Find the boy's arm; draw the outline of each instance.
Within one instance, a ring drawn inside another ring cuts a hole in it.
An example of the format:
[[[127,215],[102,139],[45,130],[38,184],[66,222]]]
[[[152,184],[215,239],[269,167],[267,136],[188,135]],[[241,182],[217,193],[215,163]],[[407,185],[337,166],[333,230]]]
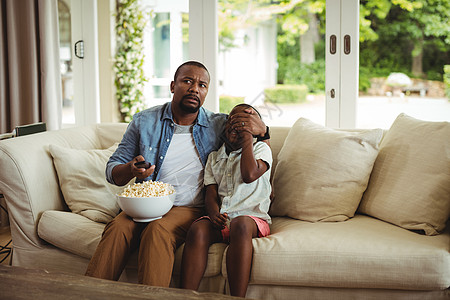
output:
[[[205,208],[208,216],[215,227],[221,229],[225,226],[227,219],[226,214],[220,214],[220,209],[218,191],[218,184],[211,184],[206,186],[205,201]]]
[[[240,166],[241,174],[242,178],[245,183],[250,183],[254,181],[267,171],[268,165],[264,161],[260,159],[256,160],[254,156],[253,149],[253,136],[250,132],[244,131],[240,133],[242,140],[242,154]]]

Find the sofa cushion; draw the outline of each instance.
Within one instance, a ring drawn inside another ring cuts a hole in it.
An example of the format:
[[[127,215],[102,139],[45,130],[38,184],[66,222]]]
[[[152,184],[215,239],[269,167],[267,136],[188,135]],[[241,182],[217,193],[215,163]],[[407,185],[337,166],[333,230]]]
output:
[[[95,222],[81,215],[70,212],[48,210],[44,212],[41,217],[38,224],[38,233],[39,237],[55,246],[59,248],[86,258],[90,259],[92,256],[100,240],[105,224]]]
[[[278,156],[278,163],[275,170],[273,182],[274,194],[274,200],[269,214],[277,216],[287,216],[306,221],[344,221],[353,216],[358,206],[368,181],[375,160],[378,153],[378,145],[384,132],[380,129],[361,131],[338,131],[314,123],[301,117],[291,129]]]
[[[418,120],[401,113],[397,118],[390,129],[386,134],[380,146],[380,152],[374,166],[367,190],[363,197],[359,211],[375,217],[408,229],[422,231],[429,235],[437,234],[444,229],[446,222],[450,215],[450,122],[430,122]]]
[[[344,222],[306,222],[284,217],[274,217],[269,237],[252,239],[254,251],[250,284],[254,284],[348,288],[365,288],[415,290],[447,289],[450,285],[450,230],[438,236],[427,236],[418,234],[368,216],[355,214],[354,218]],[[225,259],[222,268],[226,277]]]
[[[223,255],[227,244],[221,243],[215,243],[210,246],[208,252],[208,256],[207,265],[203,277],[211,277],[216,276],[221,274],[222,260]],[[173,276],[180,276],[181,270],[182,257],[185,244],[182,244],[176,251],[175,256],[175,260],[173,270]]]
[[[49,151],[53,159],[54,165],[58,176],[60,187],[66,203],[72,212],[80,214],[94,221],[99,222],[106,223],[112,219],[119,211],[119,207],[117,203],[115,194],[119,192],[122,188],[110,184],[106,181],[105,174],[106,162],[117,147],[117,143],[109,148],[101,150],[97,149],[86,150],[67,148],[55,145],[49,145]]]
[[[38,234],[40,238],[59,248],[89,259],[91,258],[100,240],[105,224],[95,222],[83,216],[71,212],[55,211],[50,210],[44,212],[41,217],[38,224]],[[221,274],[222,258],[226,245],[222,243],[215,243],[209,248],[208,257],[208,261],[204,277],[213,277]],[[179,278],[181,267],[181,263],[184,244],[176,250],[173,275]],[[137,252],[132,255],[127,266],[137,267]]]
[[[108,148],[119,141],[121,141],[124,134],[128,125],[127,123],[100,123],[95,125],[96,129],[96,133],[101,145],[102,149]]]

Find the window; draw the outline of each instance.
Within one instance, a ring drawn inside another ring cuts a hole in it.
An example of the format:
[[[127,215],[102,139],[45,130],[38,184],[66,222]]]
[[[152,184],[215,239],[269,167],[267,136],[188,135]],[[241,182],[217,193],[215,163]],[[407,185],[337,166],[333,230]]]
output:
[[[325,106],[325,34],[324,21],[325,11],[324,2],[316,7],[312,0],[308,5],[298,4],[293,0],[289,3],[263,2],[242,4],[219,0],[219,81],[220,105],[222,111],[227,112],[238,102],[245,102],[253,105],[259,110],[266,124],[270,126],[291,126],[299,117],[303,116],[321,124],[325,124],[326,111]],[[303,83],[308,80],[314,83],[308,87]]]
[[[364,40],[361,44],[360,63],[360,87],[362,92],[358,99],[357,120],[357,128],[370,128],[379,127],[388,129],[399,114],[404,113],[421,120],[436,121],[450,121],[450,102],[445,95],[445,87],[442,81],[443,64],[448,63],[449,44],[445,42],[445,19],[448,14],[449,5],[445,6],[444,2],[438,1],[428,1],[428,5],[422,6],[422,1],[417,1],[408,8],[404,2],[380,7],[373,6],[378,2],[361,1],[361,10],[366,20],[360,26],[361,34]]]
[[[142,2],[144,8],[149,19],[144,35],[145,66],[144,69],[145,75],[149,80],[145,87],[144,95],[147,102],[146,107],[162,104],[171,100],[170,83],[173,79],[173,75],[177,67],[183,62],[189,58],[189,0],[171,0],[160,2]]]

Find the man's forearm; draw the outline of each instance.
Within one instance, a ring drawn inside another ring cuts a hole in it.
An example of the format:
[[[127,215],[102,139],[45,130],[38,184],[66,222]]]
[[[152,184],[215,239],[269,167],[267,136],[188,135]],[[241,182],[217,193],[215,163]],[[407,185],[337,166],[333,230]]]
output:
[[[113,180],[116,185],[122,186],[126,184],[132,179],[134,178],[133,174],[132,174],[130,166],[130,162],[126,164],[121,164],[114,167],[112,171],[112,176]]]

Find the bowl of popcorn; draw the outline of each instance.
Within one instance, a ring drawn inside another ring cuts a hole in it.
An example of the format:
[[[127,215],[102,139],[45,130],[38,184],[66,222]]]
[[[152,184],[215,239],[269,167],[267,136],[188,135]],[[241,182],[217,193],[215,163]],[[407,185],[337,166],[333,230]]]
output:
[[[138,183],[125,187],[123,191],[117,195],[118,204],[122,210],[136,222],[148,222],[159,219],[171,209],[176,195],[175,190],[171,184],[155,181],[150,181],[152,180]]]

